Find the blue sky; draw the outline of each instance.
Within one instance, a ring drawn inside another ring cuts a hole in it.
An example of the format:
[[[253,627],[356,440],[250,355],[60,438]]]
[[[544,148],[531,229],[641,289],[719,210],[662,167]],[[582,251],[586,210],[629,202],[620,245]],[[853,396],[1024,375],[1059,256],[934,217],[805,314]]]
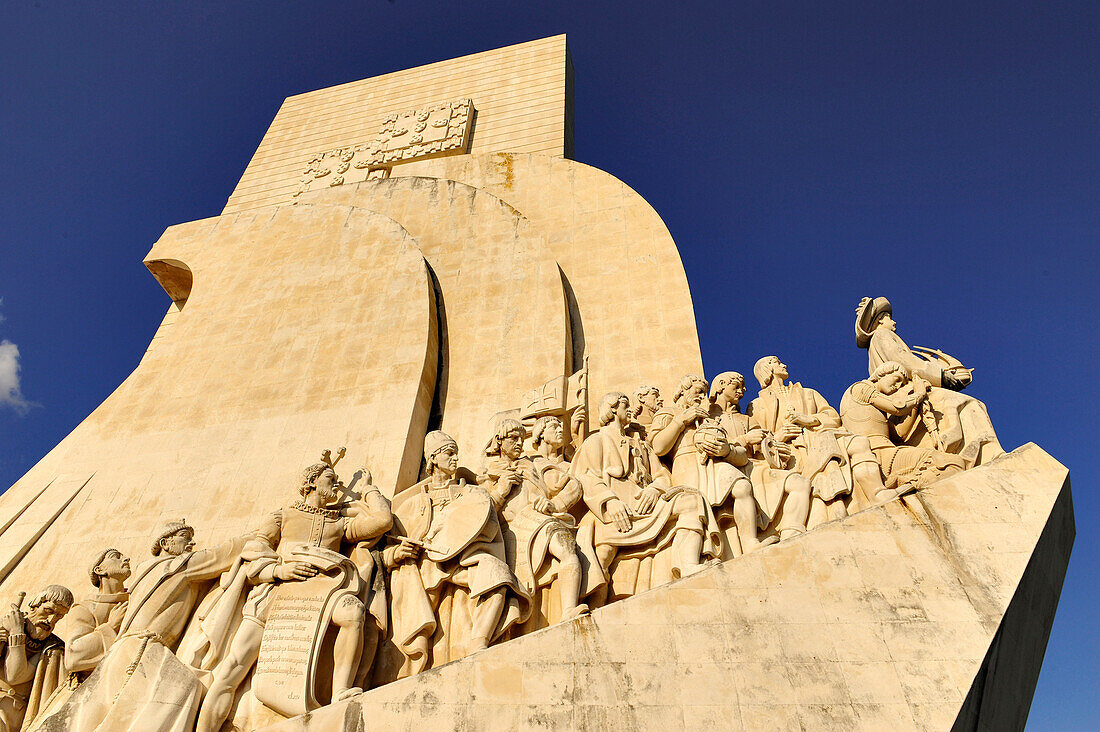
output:
[[[0,486],[10,485],[89,413],[136,365],[169,302],[140,260],[168,225],[218,214],[284,96],[566,31],[576,70],[576,158],[620,177],[651,202],[678,242],[691,285],[708,376],[728,368],[748,373],[759,355],[779,353],[797,378],[836,402],[848,384],[866,374],[866,354],[853,345],[852,312],[861,295],[889,295],[903,336],[912,344],[939,346],[977,368],[970,392],[985,401],[1006,447],[1036,441],[1071,469],[1079,534],[1030,718],[1029,729],[1096,727],[1098,541],[1088,527],[1097,514],[1096,426],[1088,415],[1100,399],[1096,376],[1100,254],[1100,3],[918,2],[525,3],[351,2],[101,3],[16,0],[0,7],[0,447]]]

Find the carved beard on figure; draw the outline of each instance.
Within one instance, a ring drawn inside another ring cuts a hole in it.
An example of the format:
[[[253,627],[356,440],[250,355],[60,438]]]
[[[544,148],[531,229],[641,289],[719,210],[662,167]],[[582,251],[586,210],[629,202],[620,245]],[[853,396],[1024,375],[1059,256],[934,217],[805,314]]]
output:
[[[28,635],[37,640],[42,640],[48,637],[52,631],[51,625],[46,620],[35,620],[28,617]]]
[[[329,504],[335,501],[337,497],[335,487],[331,488],[327,488],[317,487],[316,489],[319,497],[325,505]]]

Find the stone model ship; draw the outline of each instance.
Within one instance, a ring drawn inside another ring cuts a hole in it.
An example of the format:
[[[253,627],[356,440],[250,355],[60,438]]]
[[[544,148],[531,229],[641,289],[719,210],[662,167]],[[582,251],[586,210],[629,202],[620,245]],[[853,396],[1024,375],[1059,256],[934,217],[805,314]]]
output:
[[[606,728],[1021,728],[1026,717],[1075,532],[1066,470],[1033,444],[1005,455],[983,404],[964,393],[972,372],[944,352],[908,347],[885,297],[864,298],[855,314],[856,341],[870,361],[837,403],[794,380],[776,355],[757,359],[748,378],[733,370],[704,378],[688,284],[675,245],[654,209],[615,177],[572,160],[572,72],[563,35],[287,98],[221,216],[169,227],[144,261],[173,302],[138,368],[106,401],[0,499],[0,579],[11,607],[0,620],[0,730],[237,730]],[[759,396],[743,404],[749,379],[759,383]]]

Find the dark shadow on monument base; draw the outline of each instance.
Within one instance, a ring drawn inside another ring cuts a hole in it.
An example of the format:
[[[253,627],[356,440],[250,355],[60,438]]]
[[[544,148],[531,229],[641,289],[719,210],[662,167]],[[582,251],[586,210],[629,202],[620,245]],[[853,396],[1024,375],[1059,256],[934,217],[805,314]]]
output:
[[[974,730],[1004,732],[1024,729],[1040,672],[1075,537],[1075,526],[1069,476],[1068,474],[1022,577],[952,728],[953,732]]]

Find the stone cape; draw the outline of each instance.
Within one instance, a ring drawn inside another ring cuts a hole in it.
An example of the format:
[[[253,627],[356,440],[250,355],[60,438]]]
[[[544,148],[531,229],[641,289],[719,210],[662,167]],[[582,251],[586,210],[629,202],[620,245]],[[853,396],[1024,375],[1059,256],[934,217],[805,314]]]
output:
[[[174,654],[156,641],[138,636],[128,636],[117,640],[113,651],[72,694],[61,710],[36,723],[30,729],[45,732],[60,732],[72,730],[104,732],[142,732],[153,729],[169,732],[191,732],[203,690],[202,685],[191,670],[176,658]]]

